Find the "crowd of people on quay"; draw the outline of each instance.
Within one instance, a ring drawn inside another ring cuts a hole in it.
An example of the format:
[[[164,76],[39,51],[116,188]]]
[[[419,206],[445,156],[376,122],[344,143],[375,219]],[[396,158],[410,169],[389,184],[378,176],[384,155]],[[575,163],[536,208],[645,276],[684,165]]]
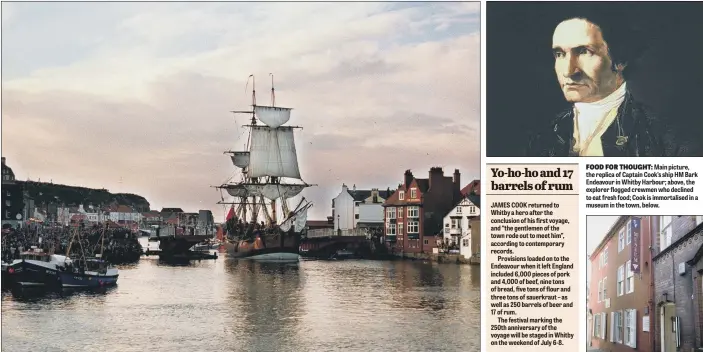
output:
[[[262,234],[273,233],[280,230],[278,224],[266,224],[263,220],[259,223],[253,222],[245,222],[240,218],[234,216],[227,221],[225,225],[226,235],[229,240],[244,239],[246,240],[253,239]]]
[[[111,227],[104,224],[90,224],[81,223],[71,226],[32,224],[21,228],[5,227],[2,231],[2,261],[9,262],[19,258],[21,252],[30,250],[33,245],[46,252],[60,254],[65,254],[71,244],[71,256],[78,255],[93,256],[102,252],[102,257],[107,261],[114,264],[130,263],[138,261],[142,253],[142,247],[138,240],[138,234],[134,233],[129,229],[117,226]]]

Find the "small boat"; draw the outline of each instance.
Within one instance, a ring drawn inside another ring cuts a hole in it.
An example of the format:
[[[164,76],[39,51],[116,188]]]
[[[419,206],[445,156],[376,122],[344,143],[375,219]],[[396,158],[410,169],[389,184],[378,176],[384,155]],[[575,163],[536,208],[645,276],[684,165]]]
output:
[[[339,260],[350,259],[354,258],[355,254],[354,252],[344,249],[335,252],[330,258],[330,259],[335,260]]]
[[[103,259],[102,257],[104,250],[104,239],[106,224],[100,238],[101,248],[100,253],[91,258],[84,255],[85,251],[81,247],[80,255],[75,258],[67,259],[67,264],[60,268],[59,274],[59,281],[64,288],[96,288],[116,285],[119,274],[118,269]],[[78,244],[82,247],[79,234],[77,227],[66,251],[69,256],[73,242],[77,240]]]
[[[46,286],[58,285],[58,272],[65,264],[68,258],[65,256],[47,253],[33,245],[29,251],[20,253],[20,259],[13,260],[11,264],[3,263],[4,269],[7,273],[9,279],[14,283],[23,286]]]
[[[91,288],[106,287],[115,285],[119,276],[118,269],[102,259],[100,254],[96,254],[95,258],[87,258],[83,260],[74,261],[75,265],[66,265],[64,270],[59,271],[60,281],[63,288]]]
[[[219,241],[215,240],[210,240],[197,244],[191,248],[193,249],[191,250],[198,251],[205,251],[218,249],[222,244]]]

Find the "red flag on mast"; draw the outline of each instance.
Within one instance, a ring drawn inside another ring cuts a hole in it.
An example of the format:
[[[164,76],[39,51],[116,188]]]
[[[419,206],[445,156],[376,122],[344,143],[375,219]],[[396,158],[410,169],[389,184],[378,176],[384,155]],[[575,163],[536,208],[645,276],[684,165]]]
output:
[[[226,217],[226,221],[227,221],[234,217],[235,213],[234,212],[233,206],[231,206],[229,211]]]

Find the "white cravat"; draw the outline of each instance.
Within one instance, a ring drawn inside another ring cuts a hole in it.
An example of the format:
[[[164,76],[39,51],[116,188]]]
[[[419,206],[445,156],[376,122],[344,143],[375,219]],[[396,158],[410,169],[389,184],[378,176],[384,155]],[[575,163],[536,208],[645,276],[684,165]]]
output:
[[[608,126],[604,126],[600,131],[597,130],[610,111],[619,107],[624,100],[626,92],[626,83],[623,83],[621,86],[608,96],[596,102],[590,103],[574,103],[574,110],[578,126],[578,146],[595,133],[602,134]],[[600,147],[594,146],[597,150]],[[598,145],[601,144],[598,140]],[[599,138],[593,138],[594,140]]]

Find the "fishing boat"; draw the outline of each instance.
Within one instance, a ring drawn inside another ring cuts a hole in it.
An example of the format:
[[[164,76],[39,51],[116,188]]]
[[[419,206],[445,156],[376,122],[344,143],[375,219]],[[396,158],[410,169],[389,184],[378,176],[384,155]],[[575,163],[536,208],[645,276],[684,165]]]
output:
[[[20,253],[20,258],[12,261],[12,263],[6,265],[6,274],[11,283],[17,284],[21,286],[60,286],[59,281],[58,272],[65,264],[67,260],[66,256],[48,253],[33,245],[29,250]]]
[[[243,151],[227,151],[233,164],[240,174],[240,181],[227,183],[217,187],[235,199],[226,203],[223,196],[220,204],[230,204],[230,209],[224,226],[227,233],[227,240],[224,245],[230,257],[265,261],[294,262],[299,260],[299,243],[307,218],[307,210],[313,205],[303,197],[295,208],[291,208],[288,203],[293,198],[298,196],[305,188],[314,186],[303,181],[299,168],[294,133],[298,126],[284,126],[291,118],[291,108],[275,106],[275,91],[273,85],[273,75],[271,74],[271,106],[257,105],[256,98],[255,79],[253,75],[248,76],[252,83],[252,109],[248,111],[232,111],[234,113],[251,115],[251,120],[245,127],[249,129],[248,138]]]
[[[101,235],[100,242],[100,253],[96,254],[92,257],[86,255],[79,234],[78,227],[74,232],[68,245],[66,257],[69,257],[72,245],[77,241],[79,248],[79,254],[73,258],[67,259],[66,265],[64,265],[58,273],[62,287],[67,288],[91,288],[106,287],[115,285],[119,276],[118,269],[103,259],[104,249],[105,226]]]

